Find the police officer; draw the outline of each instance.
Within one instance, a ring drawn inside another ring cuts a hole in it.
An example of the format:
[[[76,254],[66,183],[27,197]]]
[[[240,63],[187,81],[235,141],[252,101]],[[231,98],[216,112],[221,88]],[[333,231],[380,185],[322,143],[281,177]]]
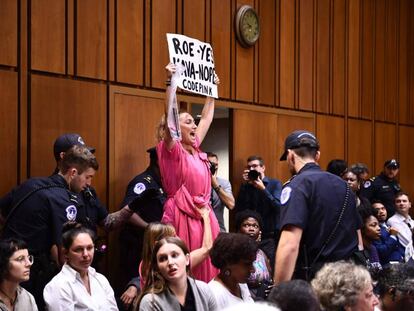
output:
[[[84,146],[74,146],[68,151],[59,163],[59,169],[57,174],[47,178],[33,178],[28,180],[14,190],[12,197],[12,206],[9,210],[2,234],[4,238],[12,237],[22,239],[27,243],[30,253],[36,258],[32,267],[30,280],[23,286],[33,294],[40,310],[44,308],[43,295],[43,289],[57,271],[58,267],[62,262],[60,258],[61,232],[63,223],[76,220],[79,206],[79,193],[89,185],[98,167],[95,156]]]
[[[133,212],[127,207],[123,208],[116,212],[109,214],[105,206],[100,201],[97,196],[95,189],[89,183],[85,189],[81,191],[78,197],[78,209],[76,221],[88,227],[96,233],[98,226],[102,227],[105,231],[109,231],[121,227],[131,216]],[[76,133],[68,133],[60,136],[55,140],[53,150],[57,165],[57,167],[67,151],[74,146],[83,146],[93,153],[95,152],[95,148],[86,145],[82,137]],[[60,179],[57,175],[58,168],[55,169],[55,174],[50,177],[52,179]],[[94,261],[96,264],[96,259],[100,258],[95,254]]]
[[[156,222],[161,220],[163,212],[163,207],[166,197],[161,185],[160,171],[159,170],[156,149],[155,147],[147,150],[149,154],[150,163],[147,169],[132,179],[128,184],[124,200],[120,207],[130,206],[135,212],[121,232],[119,238],[122,270],[122,284],[124,285],[133,278],[138,277],[138,270],[142,252],[144,231],[149,222]],[[133,297],[137,295],[137,290],[136,285],[131,285],[121,298],[125,305],[129,306]]]
[[[350,258],[353,252],[358,249],[358,238],[357,231],[361,225],[356,209],[354,195],[347,185],[340,177],[321,170],[317,162],[320,156],[318,139],[308,131],[299,130],[291,133],[285,140],[285,150],[280,159],[282,161],[286,160],[289,169],[293,176],[288,183],[284,185],[281,196],[281,214],[280,218],[281,234],[279,244],[276,252],[275,275],[274,281],[277,283],[295,278],[309,279],[324,262],[341,260]]]
[[[395,195],[402,190],[396,178],[399,171],[400,164],[396,159],[393,159],[385,161],[383,171],[378,175],[365,182],[361,191],[361,196],[365,197],[372,202],[373,201],[379,201],[383,203],[387,211],[388,217],[393,216],[395,212],[394,201]]]

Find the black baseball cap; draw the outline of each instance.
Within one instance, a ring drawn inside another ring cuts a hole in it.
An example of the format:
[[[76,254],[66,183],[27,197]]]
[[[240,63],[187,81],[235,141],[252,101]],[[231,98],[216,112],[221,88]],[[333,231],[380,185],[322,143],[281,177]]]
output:
[[[73,133],[67,133],[69,134],[64,134],[60,136],[55,140],[54,145],[54,155],[56,160],[60,160],[60,153],[68,151],[70,148],[76,145],[81,146],[85,146],[93,153],[95,152],[95,148],[86,145],[83,139],[79,134]]]
[[[285,141],[285,145],[284,152],[280,158],[280,161],[284,161],[287,159],[288,149],[295,149],[300,147],[305,146],[319,150],[319,143],[315,135],[308,131],[302,130],[297,130],[288,135]]]
[[[386,161],[385,160],[384,167],[389,168],[398,169],[400,166],[399,162],[395,159],[391,159]]]
[[[155,159],[155,161],[158,157],[157,156],[156,147],[152,147],[148,149],[147,148],[146,152],[149,153],[150,159]]]

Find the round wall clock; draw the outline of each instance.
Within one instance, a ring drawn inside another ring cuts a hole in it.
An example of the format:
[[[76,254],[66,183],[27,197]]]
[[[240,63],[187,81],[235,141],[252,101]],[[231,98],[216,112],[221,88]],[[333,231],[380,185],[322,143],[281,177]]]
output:
[[[248,47],[252,46],[256,43],[259,38],[260,34],[260,27],[259,18],[255,10],[251,6],[247,5],[242,5],[238,10],[235,17],[235,26],[236,36],[240,44],[244,47]]]

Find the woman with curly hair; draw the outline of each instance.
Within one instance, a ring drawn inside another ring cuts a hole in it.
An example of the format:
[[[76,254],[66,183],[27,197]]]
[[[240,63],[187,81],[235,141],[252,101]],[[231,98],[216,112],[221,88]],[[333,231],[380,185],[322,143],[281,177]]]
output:
[[[29,280],[30,274],[30,269],[33,263],[33,256],[29,254],[25,242],[15,239],[0,240],[0,311],[23,310],[30,310],[37,311],[38,309],[33,296],[27,291],[19,285],[22,282]]]
[[[324,310],[329,311],[373,311],[379,302],[377,296],[373,293],[372,280],[370,274],[364,267],[355,265],[353,263],[342,261],[325,264],[320,271],[317,272],[316,276],[311,283],[317,295]]]
[[[140,311],[161,310],[176,311],[185,310],[208,311],[216,311],[217,307],[215,299],[206,283],[189,277],[189,272],[190,256],[188,248],[182,240],[176,237],[168,237],[156,242],[152,255],[148,277],[145,287],[138,303]]]
[[[211,281],[209,282],[209,286],[216,298],[219,309],[221,310],[228,306],[241,302],[253,302],[250,292],[246,283],[251,273],[255,271],[253,264],[256,258],[258,247],[257,243],[247,235],[239,233],[221,233],[214,242],[213,247],[210,253],[211,260],[213,265],[220,270],[219,274]]]

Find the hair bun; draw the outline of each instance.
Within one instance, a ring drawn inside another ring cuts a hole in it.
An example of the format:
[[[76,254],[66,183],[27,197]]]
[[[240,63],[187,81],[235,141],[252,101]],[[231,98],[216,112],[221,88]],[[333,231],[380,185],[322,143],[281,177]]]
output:
[[[65,223],[64,222],[62,229],[62,234],[68,231],[73,229],[77,229],[82,227],[82,224],[79,223],[75,221],[69,221]]]

